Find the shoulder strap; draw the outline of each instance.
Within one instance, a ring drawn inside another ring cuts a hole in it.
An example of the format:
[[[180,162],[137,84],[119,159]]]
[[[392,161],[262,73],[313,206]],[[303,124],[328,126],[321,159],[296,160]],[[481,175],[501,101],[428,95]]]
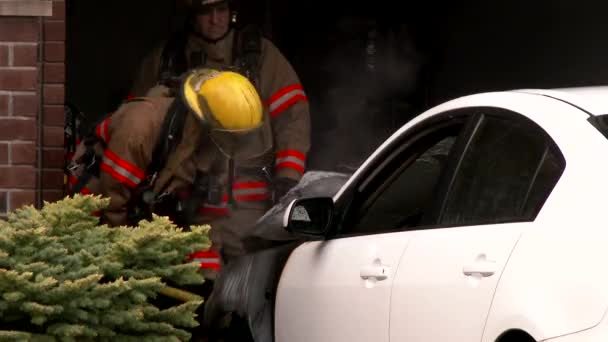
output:
[[[187,41],[187,34],[181,31],[176,33],[169,39],[162,52],[160,61],[158,78],[161,82],[170,78],[181,74],[188,69],[185,53],[185,48]]]
[[[236,66],[240,68],[245,75],[247,77],[257,86],[259,83],[259,72],[262,46],[262,31],[255,25],[248,25],[235,32],[235,41],[233,47],[233,54]]]
[[[176,98],[171,105],[165,118],[154,149],[152,153],[152,159],[147,169],[147,176],[152,178],[152,182],[160,170],[162,170],[167,162],[169,156],[175,149],[178,144],[181,140],[188,110],[184,103],[180,99]]]

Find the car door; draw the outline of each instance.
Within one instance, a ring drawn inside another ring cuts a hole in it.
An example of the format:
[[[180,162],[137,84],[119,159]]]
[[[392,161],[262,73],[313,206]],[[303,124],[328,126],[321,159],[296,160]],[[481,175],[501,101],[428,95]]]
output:
[[[460,134],[464,129],[466,117],[455,119],[446,117],[446,122],[439,122],[414,130],[385,149],[362,176],[351,185],[348,196],[344,196],[343,208],[338,210],[344,217],[336,227],[334,234],[330,239],[305,243],[293,251],[281,275],[277,291],[275,310],[275,337],[278,342],[316,341],[349,342],[366,341],[389,342],[389,312],[392,285],[399,260],[416,232],[404,231],[403,227],[415,225],[425,216],[425,211],[433,200],[446,164]]]
[[[394,280],[390,318],[390,340],[414,342],[431,341],[480,341],[493,296],[502,272],[521,234],[531,223],[562,173],[564,166],[563,157],[550,137],[536,124],[521,115],[503,110],[481,110],[463,156],[457,163],[445,197],[437,206],[438,215],[437,228],[419,230],[403,255]]]

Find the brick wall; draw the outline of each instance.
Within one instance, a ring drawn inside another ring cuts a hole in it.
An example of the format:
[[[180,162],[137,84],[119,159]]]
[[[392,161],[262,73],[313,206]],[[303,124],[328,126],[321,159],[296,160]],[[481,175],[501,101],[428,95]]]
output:
[[[42,200],[56,200],[62,196],[63,180],[61,172],[63,139],[62,135],[65,69],[65,1],[52,1],[52,16],[27,16],[27,10],[20,9],[19,15],[7,15],[0,12],[0,215],[26,204],[40,205]]]
[[[42,52],[44,57],[42,62],[43,100],[42,116],[43,120],[43,136],[41,156],[42,174],[41,195],[42,200],[51,201],[59,199],[63,196],[63,134],[64,116],[63,107],[65,95],[65,44],[66,36],[65,1],[53,1],[52,17],[44,17],[44,30],[43,34],[44,44]]]

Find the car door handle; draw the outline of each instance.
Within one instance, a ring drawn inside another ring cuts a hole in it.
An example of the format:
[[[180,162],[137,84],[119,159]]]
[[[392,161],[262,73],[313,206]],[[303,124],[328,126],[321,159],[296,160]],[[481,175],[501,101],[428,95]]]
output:
[[[368,265],[370,266],[365,266],[361,268],[360,273],[361,278],[366,280],[369,279],[384,280],[388,277],[389,269],[387,266],[381,265]]]
[[[467,276],[471,276],[477,274],[483,277],[489,277],[493,275],[496,271],[497,267],[495,261],[477,261],[472,264],[463,266],[463,274]]]

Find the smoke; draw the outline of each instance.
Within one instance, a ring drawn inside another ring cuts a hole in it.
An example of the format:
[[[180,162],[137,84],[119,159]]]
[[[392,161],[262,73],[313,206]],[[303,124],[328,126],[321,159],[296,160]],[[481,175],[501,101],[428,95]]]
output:
[[[322,59],[321,68],[324,86],[320,90],[318,106],[312,108],[313,118],[320,121],[313,135],[312,159],[310,165],[312,169],[345,172],[352,172],[391,134],[412,116],[410,95],[417,89],[422,61],[421,54],[417,51],[405,26],[387,26],[365,16],[343,16],[329,32],[326,43],[326,54]]]

